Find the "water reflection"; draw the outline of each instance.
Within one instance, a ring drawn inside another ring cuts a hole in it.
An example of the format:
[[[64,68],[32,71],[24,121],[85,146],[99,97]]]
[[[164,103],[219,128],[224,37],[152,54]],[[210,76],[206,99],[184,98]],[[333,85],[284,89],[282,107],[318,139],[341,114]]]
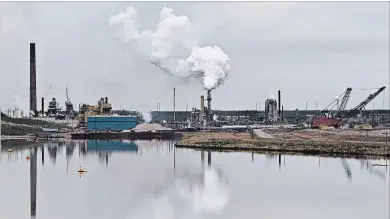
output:
[[[347,159],[342,158],[341,161],[343,167],[347,177],[351,182],[352,179],[352,173],[348,163],[346,160]]]
[[[142,219],[146,218],[179,219],[198,218],[232,219],[239,218],[256,218],[260,215],[264,218],[287,218],[283,213],[273,214],[275,205],[284,205],[292,218],[299,213],[289,212],[289,208],[303,209],[314,204],[322,207],[316,208],[317,214],[300,215],[302,219],[311,218],[319,218],[320,213],[337,218],[359,218],[359,214],[363,215],[360,197],[364,197],[366,203],[364,209],[375,218],[385,218],[389,215],[383,208],[388,202],[388,167],[373,165],[388,162],[383,160],[361,160],[292,156],[280,154],[228,153],[174,149],[173,142],[123,141],[68,141],[46,143],[32,149],[24,148],[15,148],[10,154],[7,147],[1,148],[0,161],[1,187],[6,189],[0,190],[0,218],[28,218],[17,213],[28,209],[22,200],[27,193],[18,191],[28,187],[27,178],[24,178],[26,185],[14,186],[15,181],[29,175],[24,166],[29,165],[30,217],[44,219],[61,218],[95,218],[99,219],[120,218]],[[80,165],[85,166],[88,172],[81,180],[76,172]],[[327,205],[331,210],[322,210],[324,203],[336,203]],[[49,153],[50,162],[44,163],[44,159]],[[339,210],[342,206],[347,209],[344,213]],[[25,159],[26,154],[30,154],[30,161]],[[42,159],[42,164],[38,164],[37,159]],[[97,198],[97,194],[105,199]],[[352,172],[354,179],[352,183]]]
[[[36,214],[36,204],[37,196],[36,198],[37,186],[37,148],[34,148],[29,151],[31,151],[30,154],[30,200],[31,214],[31,218],[35,218]]]

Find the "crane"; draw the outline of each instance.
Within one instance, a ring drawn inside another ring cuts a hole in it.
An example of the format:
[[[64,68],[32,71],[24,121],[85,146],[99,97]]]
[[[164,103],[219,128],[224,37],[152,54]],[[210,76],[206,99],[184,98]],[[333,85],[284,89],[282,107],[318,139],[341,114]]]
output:
[[[46,98],[52,87],[52,85],[50,85],[44,94],[43,96],[46,100]]]
[[[341,103],[337,109],[335,114],[333,116],[333,111],[334,105],[331,109],[327,109],[336,101],[338,101],[338,99],[335,100],[330,104],[323,110],[321,111],[321,115],[318,117],[313,119],[312,128],[318,128],[321,126],[332,126],[338,128],[349,119],[357,115],[360,111],[362,109],[377,96],[387,87],[383,86],[375,92],[371,94],[363,101],[352,109],[350,110],[345,110],[345,108],[349,99],[352,88],[347,88],[347,90],[342,94],[343,98]]]
[[[66,102],[65,100],[66,114],[67,116],[73,119],[74,118],[73,105],[69,98],[68,93],[68,89],[66,86]]]

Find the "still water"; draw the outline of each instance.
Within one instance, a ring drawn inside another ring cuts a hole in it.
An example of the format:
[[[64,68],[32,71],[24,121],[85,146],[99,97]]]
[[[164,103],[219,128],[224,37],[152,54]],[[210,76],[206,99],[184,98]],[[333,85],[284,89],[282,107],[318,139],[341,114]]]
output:
[[[185,219],[205,218],[220,219],[314,219],[335,219],[357,218],[389,219],[389,169],[385,167],[371,166],[375,164],[386,164],[385,160],[356,160],[299,156],[280,156],[246,153],[210,153],[184,149],[174,149],[172,142],[154,141],[121,142],[69,141],[38,144],[35,149],[21,147],[9,153],[7,147],[3,146],[0,156],[0,218],[13,219],[35,218],[40,219]],[[85,169],[86,173],[78,174],[79,166]],[[28,154],[31,159],[25,159]]]

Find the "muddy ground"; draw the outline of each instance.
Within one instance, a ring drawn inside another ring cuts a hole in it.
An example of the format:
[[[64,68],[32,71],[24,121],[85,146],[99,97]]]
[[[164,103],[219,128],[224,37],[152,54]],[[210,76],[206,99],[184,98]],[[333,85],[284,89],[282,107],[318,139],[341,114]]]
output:
[[[333,131],[303,130],[288,131],[274,130],[265,130],[263,131],[275,137],[271,139],[267,139],[254,137],[249,132],[239,133],[213,132],[183,133],[183,138],[175,145],[178,147],[213,150],[261,151],[308,154],[315,154],[322,155],[327,154],[333,157],[333,155],[361,157],[367,156],[374,157],[390,157],[390,143],[386,144],[386,136],[381,136],[381,132],[371,133],[364,132],[365,136],[358,132],[339,132],[335,134]]]

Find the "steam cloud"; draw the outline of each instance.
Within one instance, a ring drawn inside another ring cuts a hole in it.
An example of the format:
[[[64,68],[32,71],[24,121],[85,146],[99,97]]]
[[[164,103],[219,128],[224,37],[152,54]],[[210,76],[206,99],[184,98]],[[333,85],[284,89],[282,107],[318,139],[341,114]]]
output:
[[[182,15],[178,16],[174,14],[173,9],[164,7],[159,14],[160,18],[155,31],[144,29],[137,20],[137,13],[136,9],[132,7],[128,7],[125,11],[113,16],[109,19],[109,25],[117,28],[117,36],[122,38],[124,42],[132,43],[148,55],[148,57],[153,64],[161,69],[163,72],[176,77],[187,78],[201,78],[205,89],[210,90],[215,89],[224,82],[231,69],[229,57],[217,46],[212,46],[200,47],[194,37],[194,33],[190,19],[186,16]]]

